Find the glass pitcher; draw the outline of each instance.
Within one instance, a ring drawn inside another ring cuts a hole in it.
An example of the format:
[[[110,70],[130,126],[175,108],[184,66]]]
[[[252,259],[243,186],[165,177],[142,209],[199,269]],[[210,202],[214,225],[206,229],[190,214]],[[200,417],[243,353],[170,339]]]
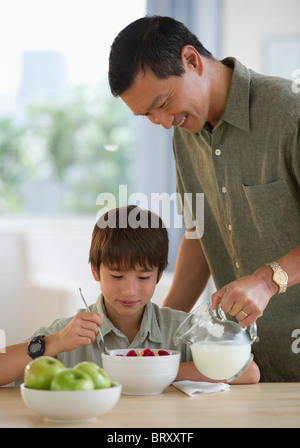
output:
[[[259,340],[255,323],[245,329],[235,322],[227,320],[225,314],[220,307],[220,302],[217,306],[216,310],[210,310],[210,303],[203,303],[194,310],[177,329],[173,338],[176,346],[179,343],[185,343],[190,346],[194,363],[199,371],[208,378],[216,380],[225,380],[229,382],[233,381],[244,373],[252,362],[253,358],[251,351],[251,345]]]

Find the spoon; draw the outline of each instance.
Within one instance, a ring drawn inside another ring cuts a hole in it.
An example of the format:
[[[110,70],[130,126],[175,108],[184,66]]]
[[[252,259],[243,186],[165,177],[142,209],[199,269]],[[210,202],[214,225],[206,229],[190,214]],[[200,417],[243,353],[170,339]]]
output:
[[[102,340],[104,351],[105,354],[110,355],[110,353],[106,346],[104,342],[104,339],[101,330],[99,326],[97,326]],[[91,311],[84,298],[80,287],[79,290],[81,297],[88,312],[92,312]]]

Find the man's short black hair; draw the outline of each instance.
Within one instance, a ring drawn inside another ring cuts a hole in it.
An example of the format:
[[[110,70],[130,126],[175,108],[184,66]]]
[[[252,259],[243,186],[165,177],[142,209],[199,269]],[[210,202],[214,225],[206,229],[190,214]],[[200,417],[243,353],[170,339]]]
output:
[[[133,22],[120,32],[112,44],[109,60],[109,82],[112,94],[117,97],[123,93],[131,86],[140,70],[144,71],[146,67],[150,68],[157,77],[164,80],[170,76],[182,76],[184,72],[183,65],[181,59],[181,50],[186,45],[192,45],[203,57],[213,58],[212,54],[204,47],[195,35],[188,30],[184,24],[170,17],[154,16],[146,16]]]

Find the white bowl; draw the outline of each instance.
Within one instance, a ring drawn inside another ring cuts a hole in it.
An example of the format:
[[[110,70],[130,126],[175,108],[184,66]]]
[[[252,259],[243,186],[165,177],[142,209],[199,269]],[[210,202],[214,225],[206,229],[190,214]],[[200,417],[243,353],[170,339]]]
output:
[[[130,349],[119,349],[115,350],[110,350],[111,355],[101,354],[103,367],[113,382],[114,380],[122,384],[122,394],[131,395],[152,395],[159,394],[175,380],[178,372],[180,361],[180,355],[179,351],[165,350],[170,354],[165,356],[143,356],[131,357],[126,355]],[[156,354],[160,349],[151,349]],[[144,350],[136,347],[135,351]]]
[[[116,404],[120,397],[122,385],[118,384],[110,388],[85,391],[62,391],[40,390],[27,388],[23,382],[20,387],[22,397],[25,403],[30,409],[51,421],[70,422],[89,421],[104,413],[108,412]]]

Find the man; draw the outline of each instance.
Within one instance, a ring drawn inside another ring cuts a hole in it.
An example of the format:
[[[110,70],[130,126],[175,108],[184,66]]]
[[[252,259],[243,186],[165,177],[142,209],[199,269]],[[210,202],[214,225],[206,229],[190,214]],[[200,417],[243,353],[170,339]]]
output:
[[[300,96],[293,92],[291,81],[263,76],[249,70],[232,57],[218,62],[185,26],[171,18],[155,16],[137,20],[120,32],[111,47],[109,77],[110,87],[114,96],[119,96],[135,114],[146,116],[155,124],[174,129],[173,139],[177,173],[177,188],[180,193],[204,193],[204,236],[200,239],[183,238],[178,257],[172,288],[163,305],[189,311],[203,290],[211,273],[218,289],[212,298],[213,308],[220,300],[222,309],[245,327],[257,320],[260,342],[253,347],[255,359],[261,370],[261,381],[300,381],[300,355],[294,344],[300,326]],[[194,202],[191,210],[196,215]]]

